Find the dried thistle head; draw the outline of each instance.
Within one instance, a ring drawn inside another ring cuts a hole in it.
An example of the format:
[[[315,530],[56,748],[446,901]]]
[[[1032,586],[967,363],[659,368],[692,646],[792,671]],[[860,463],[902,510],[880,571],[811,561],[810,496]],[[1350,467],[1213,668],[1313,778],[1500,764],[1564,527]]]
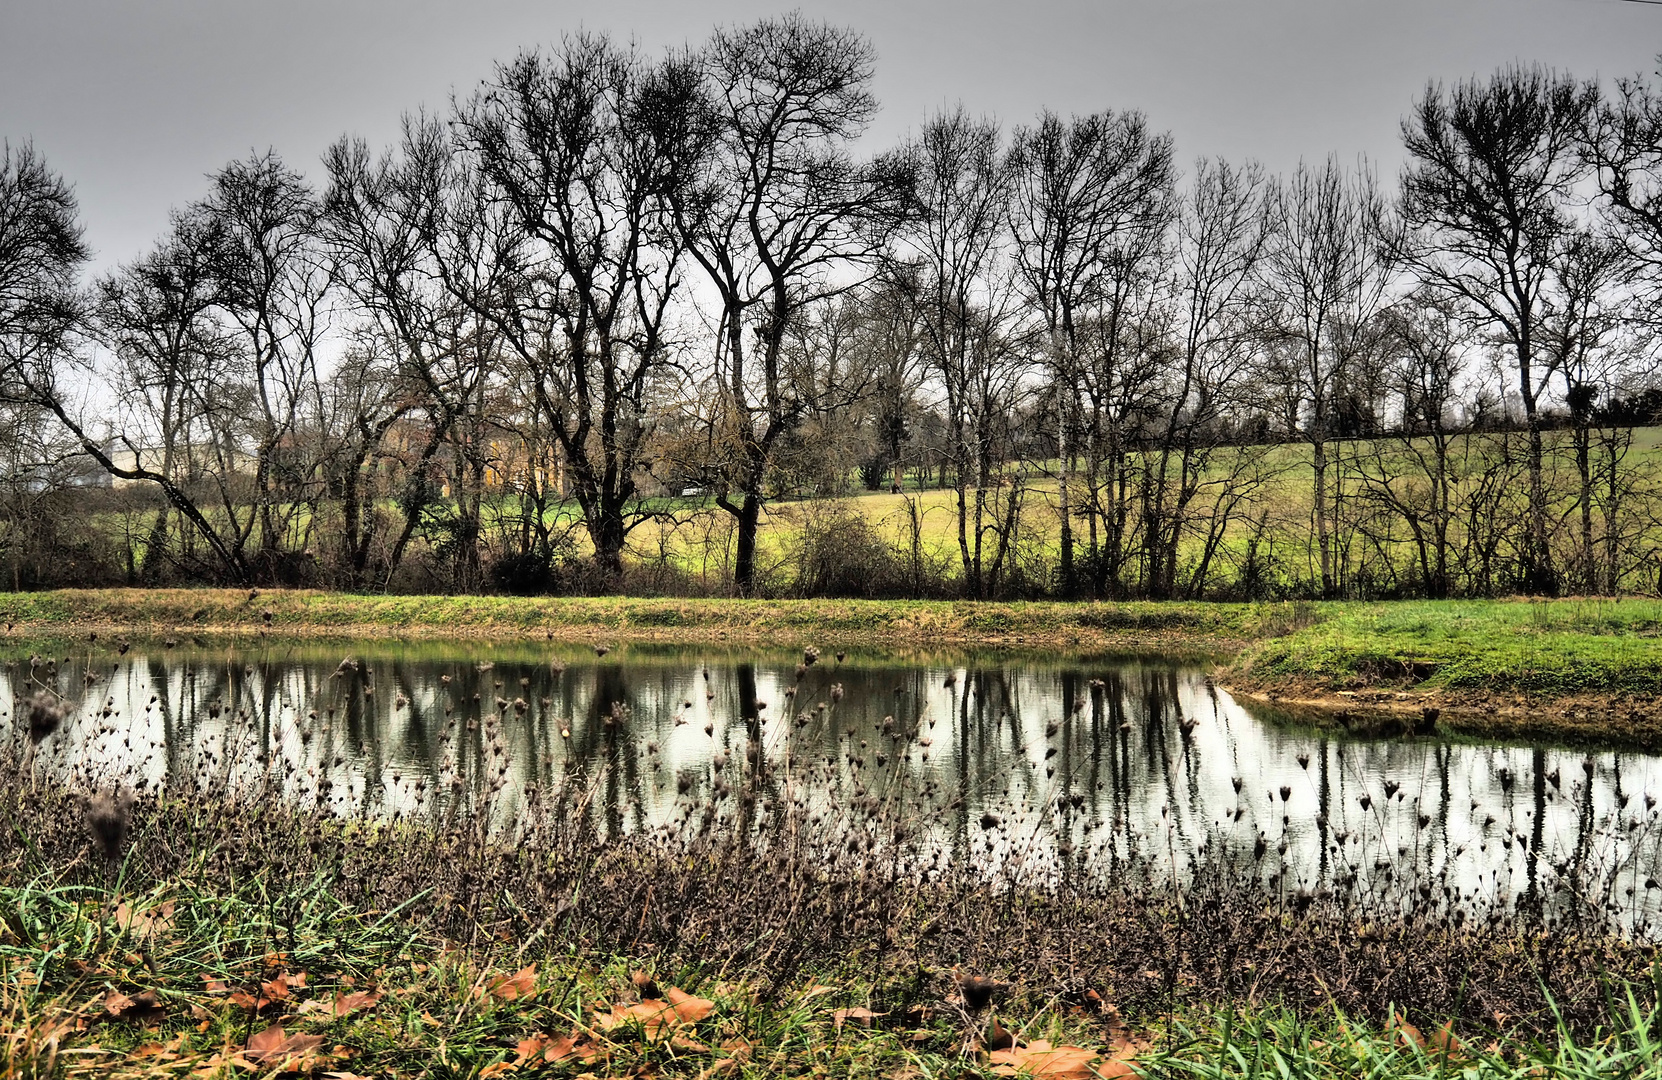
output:
[[[87,826],[95,843],[107,858],[113,861],[119,858],[127,837],[133,801],[132,795],[124,790],[114,793],[99,793],[89,801],[87,809]]]
[[[988,978],[959,972],[955,969],[954,974],[965,1008],[972,1013],[982,1011],[990,1005],[994,994],[1007,988],[1005,985]]]
[[[68,717],[70,708],[60,697],[46,690],[40,690],[29,698],[21,711],[26,714],[30,741],[38,745],[56,732]]]

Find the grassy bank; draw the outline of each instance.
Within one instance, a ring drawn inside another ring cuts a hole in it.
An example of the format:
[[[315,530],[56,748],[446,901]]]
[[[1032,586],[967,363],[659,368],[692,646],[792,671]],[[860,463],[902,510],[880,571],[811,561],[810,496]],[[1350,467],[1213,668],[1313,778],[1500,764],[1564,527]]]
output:
[[[835,641],[852,645],[890,643],[1102,645],[1115,643],[1184,645],[1228,650],[1283,624],[1286,605],[1191,603],[982,603],[939,601],[662,599],[650,598],[532,598],[461,596],[369,596],[308,591],[260,591],[213,589],[109,589],[0,594],[0,612],[12,637],[85,636],[89,631],[157,638],[195,634],[349,637],[555,638],[592,640],[723,641],[798,644]]]
[[[1240,658],[1239,669],[1258,677],[1296,679],[1335,690],[1384,685],[1432,690],[1491,691],[1560,695],[1599,692],[1651,695],[1662,693],[1662,602],[1645,599],[1593,599],[1542,601],[1424,601],[1360,604],[1304,605],[1295,631],[1257,643]]]
[[[616,644],[627,642],[850,649],[1039,649],[1084,652],[1144,647],[1210,657],[1228,687],[1284,707],[1412,712],[1432,706],[1446,713],[1445,727],[1481,735],[1611,737],[1638,743],[1662,743],[1662,602],[1647,599],[1243,603],[1110,603],[478,597],[474,596],[367,596],[307,591],[116,589],[0,594],[0,613],[10,637],[24,647],[103,635],[105,641],[328,640],[348,638],[461,639],[527,646],[548,640]]]

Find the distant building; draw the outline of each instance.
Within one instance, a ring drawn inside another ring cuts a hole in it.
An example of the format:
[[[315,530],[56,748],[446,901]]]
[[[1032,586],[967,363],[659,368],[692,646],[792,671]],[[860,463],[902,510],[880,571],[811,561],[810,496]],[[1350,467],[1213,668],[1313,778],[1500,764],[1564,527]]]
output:
[[[204,443],[184,443],[173,448],[172,474],[176,479],[187,480],[196,478],[217,470],[223,457],[213,445]],[[160,473],[167,467],[166,448],[149,446],[134,447],[112,443],[106,445],[105,452],[116,469],[127,471],[141,470]],[[233,450],[228,454],[232,473],[253,473],[254,456],[239,450]],[[149,481],[129,479],[109,473],[109,486],[119,489],[141,485]]]

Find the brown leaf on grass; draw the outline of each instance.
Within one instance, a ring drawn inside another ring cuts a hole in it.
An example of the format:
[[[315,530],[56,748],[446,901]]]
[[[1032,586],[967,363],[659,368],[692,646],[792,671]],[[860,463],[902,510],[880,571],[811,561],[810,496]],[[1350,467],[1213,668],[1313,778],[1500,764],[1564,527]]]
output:
[[[492,977],[487,984],[487,992],[490,996],[502,1001],[512,1001],[533,995],[535,991],[536,969],[532,964],[512,974],[502,974]]]
[[[627,1006],[614,1006],[608,1014],[595,1016],[595,1025],[600,1030],[610,1032],[629,1025],[640,1025],[649,1040],[655,1041],[672,1034],[682,1025],[694,1024],[706,1018],[715,1007],[714,1001],[697,997],[672,987],[666,993],[666,999],[649,999]]]
[[[705,999],[686,993],[672,986],[667,993],[667,998],[677,1018],[683,1023],[696,1023],[704,1019],[713,1011],[715,1004],[714,1000]]]
[[[112,1019],[123,1019],[144,1022],[159,1019],[165,1010],[163,1005],[156,993],[149,991],[143,991],[131,996],[112,990],[106,996],[103,1005],[105,1015]]]
[[[339,1018],[364,1009],[374,1008],[383,998],[379,993],[368,991],[356,991],[337,996],[331,1008],[333,1016]]]
[[[1404,1045],[1422,1048],[1426,1046],[1426,1040],[1418,1028],[1407,1020],[1403,1015],[1393,1010],[1386,1028],[1396,1039]]]
[[[257,995],[241,989],[231,991],[230,998],[233,1003],[252,1012],[260,1012],[274,1005],[291,1000],[295,991],[306,988],[307,977],[305,972],[292,973],[279,973],[271,979],[260,983]]]
[[[288,999],[294,990],[306,988],[307,977],[305,971],[292,974],[280,973],[272,979],[261,983],[262,994],[274,1002]]]
[[[1099,1007],[1103,1016],[1104,1027],[1113,1045],[1118,1048],[1130,1045],[1131,1039],[1129,1029],[1115,1005],[1104,1002]]]
[[[158,1043],[149,1043],[139,1046],[130,1053],[129,1058],[141,1060],[148,1060],[153,1059],[159,1063],[178,1059],[186,1037],[182,1032],[172,1043],[165,1045]]]
[[[602,1056],[603,1050],[582,1033],[575,1033],[557,1038],[541,1033],[530,1036],[516,1045],[518,1057],[514,1063],[517,1067],[542,1064],[554,1064],[566,1061],[575,1061],[587,1064]]]
[[[1004,1076],[1026,1076],[1056,1080],[1098,1080],[1102,1078],[1135,1077],[1135,1070],[1124,1060],[1104,1060],[1100,1051],[1071,1045],[1055,1046],[1045,1040],[1034,1040],[1030,1045],[992,1052],[989,1057],[994,1073]]]
[[[146,912],[136,911],[125,902],[118,904],[113,914],[117,928],[138,938],[147,938],[158,935],[172,928],[176,902],[168,901]]]
[[[230,993],[230,988],[228,984],[218,977],[205,974],[201,977],[204,983],[204,992],[211,995],[224,995]]]
[[[1460,1055],[1463,1050],[1462,1044],[1453,1032],[1451,1024],[1446,1023],[1427,1037],[1401,1014],[1393,1010],[1387,1028],[1402,1045],[1419,1048],[1431,1055],[1453,1057]]]
[[[873,1027],[876,1019],[883,1015],[865,1007],[856,1006],[834,1010],[832,1014],[834,1029],[839,1031],[846,1025],[869,1029]]]
[[[1109,1037],[1111,1052],[1109,1056],[1115,1059],[1128,1059],[1151,1048],[1152,1044],[1148,1038],[1135,1035],[1126,1023],[1115,1005],[1104,1002],[1100,1008],[1106,1030]]]
[[[505,1060],[485,1067],[476,1074],[479,1080],[488,1080],[516,1070],[518,1066],[514,1063]]]
[[[321,1035],[286,1034],[281,1025],[273,1025],[251,1036],[239,1056],[257,1068],[275,1067],[281,1071],[309,1071],[307,1060],[325,1041]]]
[[[1451,1057],[1456,1057],[1463,1054],[1463,1045],[1453,1032],[1451,1023],[1446,1023],[1429,1037],[1427,1045],[1429,1050]]]
[[[750,1042],[741,1037],[734,1037],[722,1043],[719,1048],[726,1056],[719,1058],[700,1072],[696,1080],[711,1080],[737,1070],[751,1058],[754,1048]]]

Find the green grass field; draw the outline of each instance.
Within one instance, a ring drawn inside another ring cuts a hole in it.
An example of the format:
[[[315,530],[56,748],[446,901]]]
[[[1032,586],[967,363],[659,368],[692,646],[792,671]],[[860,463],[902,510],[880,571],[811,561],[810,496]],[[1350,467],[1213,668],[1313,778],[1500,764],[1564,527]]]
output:
[[[766,594],[788,595],[797,583],[805,536],[830,515],[847,514],[864,521],[890,558],[909,565],[915,540],[921,559],[925,595],[951,590],[962,575],[955,491],[934,484],[919,487],[917,474],[909,474],[905,494],[858,490],[833,498],[777,499],[764,504],[757,549],[758,581]],[[1261,483],[1236,507],[1206,573],[1205,594],[1262,596],[1307,595],[1319,577],[1312,536],[1310,451],[1303,443],[1217,452],[1209,478],[1222,477],[1232,454],[1257,455]],[[640,509],[664,515],[641,523],[631,534],[624,560],[637,568],[668,572],[667,590],[721,593],[730,587],[734,549],[733,519],[708,497],[648,499]],[[1362,497],[1364,485],[1344,464],[1369,455],[1370,443],[1330,443],[1333,496],[1347,500],[1346,523],[1335,540],[1339,577],[1366,595],[1417,589],[1415,551],[1404,526],[1387,512],[1377,516]],[[1007,471],[1023,488],[1021,524],[1006,581],[1014,571],[1026,592],[1050,588],[1061,551],[1055,462],[1023,462]],[[1561,445],[1551,461],[1556,558],[1566,564],[1574,558],[1577,525],[1570,460]],[[1637,429],[1626,466],[1637,483],[1635,507],[1662,496],[1662,428]],[[131,548],[135,564],[143,561],[144,538],[153,510],[100,514],[94,524],[117,550]],[[485,540],[518,534],[519,503],[511,493],[493,492],[484,501]],[[1662,566],[1647,564],[1643,534],[1624,549],[1624,587],[1646,589],[1654,583]],[[1204,494],[1192,510],[1200,516],[1179,547],[1179,579],[1192,572],[1199,560],[1209,498]],[[591,550],[574,506],[551,509],[546,524],[572,541],[571,553],[582,558]],[[1075,526],[1076,558],[1088,557],[1089,525],[1080,519]],[[1464,508],[1450,533],[1457,549],[1467,540]],[[295,537],[312,535],[306,510],[292,522]],[[1516,503],[1517,483],[1501,484],[1499,499]],[[1471,494],[1474,480],[1456,484],[1457,495]],[[1380,443],[1403,462],[1400,444]],[[1240,585],[1250,558],[1251,585]],[[410,559],[422,559],[424,548],[418,541]],[[1134,558],[1126,572],[1134,579],[1140,571]],[[1494,515],[1486,508],[1476,518],[1489,523]],[[208,509],[209,520],[220,521],[224,512]],[[1567,433],[1555,432],[1549,438],[1561,444]],[[1622,527],[1639,528],[1637,517]]]

